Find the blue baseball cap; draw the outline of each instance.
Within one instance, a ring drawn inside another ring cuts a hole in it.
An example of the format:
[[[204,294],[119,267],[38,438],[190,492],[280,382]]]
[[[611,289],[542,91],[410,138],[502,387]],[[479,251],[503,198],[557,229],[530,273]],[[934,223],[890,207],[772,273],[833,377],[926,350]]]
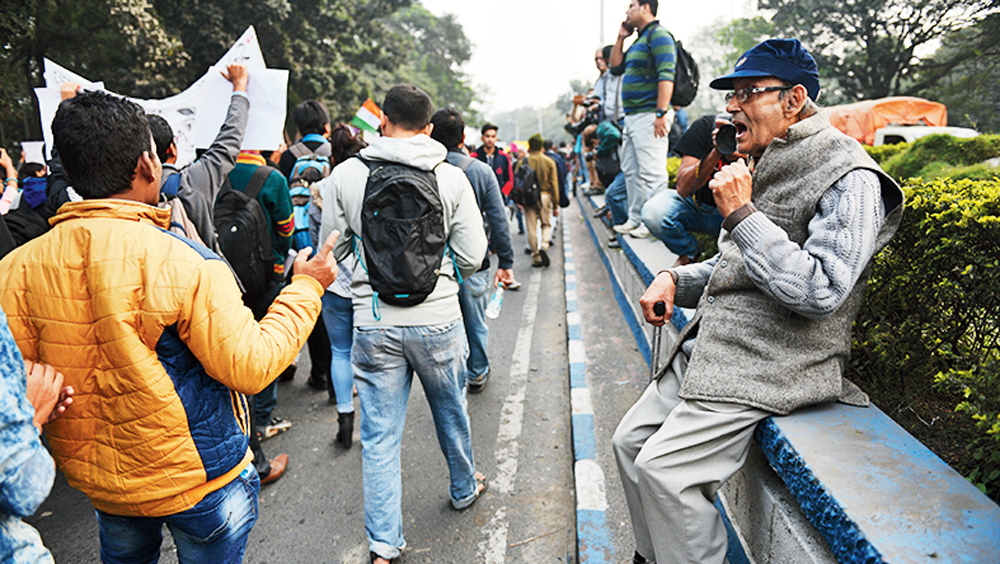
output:
[[[805,87],[810,98],[815,101],[820,93],[818,70],[816,61],[797,39],[769,39],[752,48],[739,58],[732,73],[712,80],[709,87],[719,90],[733,90],[733,80],[741,78],[766,77],[776,77],[794,84],[801,84]]]

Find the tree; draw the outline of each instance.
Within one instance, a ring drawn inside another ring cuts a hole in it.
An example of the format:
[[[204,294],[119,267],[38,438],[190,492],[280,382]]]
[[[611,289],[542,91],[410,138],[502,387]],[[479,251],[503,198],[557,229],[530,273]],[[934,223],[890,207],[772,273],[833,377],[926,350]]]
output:
[[[973,25],[997,6],[994,0],[854,0],[847,2],[840,0],[760,0],[759,8],[773,11],[772,21],[779,36],[797,37],[806,45],[817,60],[822,78],[833,81],[834,88],[825,88],[824,102],[851,102],[861,99],[913,93],[933,85],[943,75],[935,75],[918,54],[943,37]]]
[[[144,0],[26,0],[11,6],[12,12],[4,11],[6,45],[0,51],[0,65],[5,77],[0,106],[0,122],[7,131],[9,124],[24,120],[24,130],[19,139],[41,137],[31,88],[43,85],[43,59],[47,57],[86,76],[100,77],[110,89],[140,97],[161,97],[173,92],[181,83],[188,58],[179,41],[164,30],[150,4]]]
[[[438,105],[448,103],[467,110],[476,97],[460,67],[471,57],[471,46],[453,16],[437,18],[410,0],[259,0],[249,3],[238,0],[7,0],[0,24],[4,43],[0,43],[0,71],[5,80],[0,83],[0,143],[42,138],[32,88],[43,85],[42,61],[45,56],[88,78],[104,81],[109,90],[140,98],[163,98],[178,93],[192,84],[233,45],[249,25],[254,25],[268,67],[290,69],[288,97],[289,109],[306,99],[320,99],[328,105],[333,120],[347,121],[368,96],[379,101],[392,84],[414,82],[428,91]]]
[[[397,81],[413,84],[429,93],[437,108],[450,106],[461,112],[467,123],[479,121],[478,113],[471,107],[476,98],[476,93],[468,83],[468,79],[462,71],[462,67],[472,56],[472,46],[454,15],[448,13],[439,19],[418,3],[395,13],[389,21],[389,28],[403,39],[406,51],[410,53],[407,63],[394,74]]]
[[[921,95],[945,103],[948,108],[949,125],[973,127],[983,133],[1000,133],[1000,99],[995,92],[1000,80],[1000,44],[996,41],[1000,36],[1000,14],[994,12],[972,27],[961,30],[944,39],[940,48],[927,62],[927,68],[935,70],[942,75],[934,86],[929,86],[920,91]]]

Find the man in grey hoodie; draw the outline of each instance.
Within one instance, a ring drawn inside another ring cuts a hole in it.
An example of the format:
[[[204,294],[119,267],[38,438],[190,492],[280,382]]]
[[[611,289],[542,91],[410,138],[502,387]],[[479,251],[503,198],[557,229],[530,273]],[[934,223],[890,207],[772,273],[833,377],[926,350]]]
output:
[[[433,414],[438,440],[450,471],[450,500],[456,510],[470,506],[486,489],[485,477],[475,471],[465,389],[465,366],[468,350],[458,297],[459,281],[472,275],[481,267],[488,246],[483,221],[473,190],[462,170],[445,162],[447,149],[430,137],[432,104],[428,95],[414,86],[398,85],[389,90],[383,103],[382,136],[359,153],[366,161],[398,163],[434,173],[443,209],[444,232],[448,247],[440,264],[436,286],[423,302],[409,307],[390,305],[376,296],[369,281],[364,247],[360,239],[362,231],[362,207],[370,169],[361,159],[349,159],[335,168],[329,177],[318,184],[324,202],[321,237],[339,229],[343,235],[333,251],[338,261],[355,252],[352,287],[354,312],[354,346],[351,360],[361,408],[360,421],[365,522],[372,562],[381,564],[395,559],[405,546],[402,532],[400,450],[408,398],[414,372],[420,379]]]

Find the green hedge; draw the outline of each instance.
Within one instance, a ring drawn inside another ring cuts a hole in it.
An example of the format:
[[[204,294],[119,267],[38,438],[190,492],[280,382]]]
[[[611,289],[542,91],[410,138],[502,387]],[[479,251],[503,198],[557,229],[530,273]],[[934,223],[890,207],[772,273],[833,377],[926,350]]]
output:
[[[1000,156],[1000,135],[983,135],[972,138],[962,139],[947,135],[929,135],[909,144],[890,145],[899,149],[886,149],[882,147],[870,148],[869,152],[888,174],[899,180],[914,178],[968,178],[985,180],[1000,175],[1000,169],[983,165],[984,161]]]
[[[954,180],[910,181],[903,186],[908,201],[900,229],[887,248],[875,260],[865,302],[856,321],[851,366],[852,377],[870,392],[875,401],[890,401],[892,405],[908,405],[933,393],[955,398],[956,411],[969,415],[978,433],[967,447],[972,461],[959,469],[994,499],[1000,499],[1000,333],[1000,178],[987,181]],[[927,145],[940,146],[941,139],[931,139]]]

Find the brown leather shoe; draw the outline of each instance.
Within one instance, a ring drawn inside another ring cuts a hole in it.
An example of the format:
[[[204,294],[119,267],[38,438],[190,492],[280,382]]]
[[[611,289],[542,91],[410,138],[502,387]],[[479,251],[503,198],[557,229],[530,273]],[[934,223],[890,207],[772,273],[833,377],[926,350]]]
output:
[[[270,471],[267,476],[261,479],[261,485],[268,484],[278,480],[286,470],[289,459],[288,455],[283,453],[275,457],[270,460]]]

